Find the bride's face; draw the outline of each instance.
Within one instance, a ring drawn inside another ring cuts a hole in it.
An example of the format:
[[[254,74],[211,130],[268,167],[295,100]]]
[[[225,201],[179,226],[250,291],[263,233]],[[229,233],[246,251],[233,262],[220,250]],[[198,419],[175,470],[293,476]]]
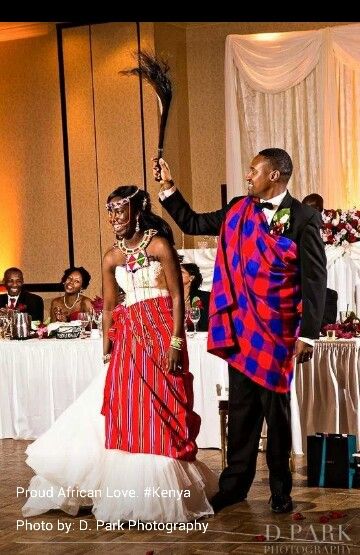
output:
[[[123,238],[121,237],[129,238],[133,233],[134,227],[135,229],[134,219],[129,202],[116,206],[116,203],[122,199],[119,197],[115,197],[111,200],[114,206],[110,212],[109,210],[109,221],[112,227],[117,238]]]

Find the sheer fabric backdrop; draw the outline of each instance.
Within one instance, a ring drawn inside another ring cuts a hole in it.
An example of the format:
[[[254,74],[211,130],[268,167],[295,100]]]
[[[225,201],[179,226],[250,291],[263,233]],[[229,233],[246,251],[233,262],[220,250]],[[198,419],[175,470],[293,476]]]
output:
[[[274,146],[286,149],[294,160],[294,173],[290,183],[291,194],[300,199],[312,192],[317,192],[324,197],[326,207],[349,208],[360,203],[360,24],[351,24],[314,31],[252,35],[228,35],[226,43],[225,68],[226,136],[228,199],[244,192],[244,177],[250,160],[261,149]]]

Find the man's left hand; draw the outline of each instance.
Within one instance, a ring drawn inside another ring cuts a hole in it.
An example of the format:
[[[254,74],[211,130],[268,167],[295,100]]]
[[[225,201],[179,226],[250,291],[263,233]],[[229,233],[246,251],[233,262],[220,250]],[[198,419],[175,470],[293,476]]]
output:
[[[313,347],[309,344],[298,339],[295,344],[294,358],[296,358],[297,363],[302,363],[307,362],[312,359],[313,351]]]

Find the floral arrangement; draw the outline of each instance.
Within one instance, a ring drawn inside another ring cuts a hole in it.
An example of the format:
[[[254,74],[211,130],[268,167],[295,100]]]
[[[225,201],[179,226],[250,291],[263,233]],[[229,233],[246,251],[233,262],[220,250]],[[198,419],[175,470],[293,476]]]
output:
[[[360,241],[360,210],[354,209],[347,210],[335,209],[323,210],[322,215],[323,225],[321,229],[321,235],[324,243],[336,246],[341,245],[345,247],[355,242]]]
[[[360,321],[354,312],[351,312],[344,322],[340,323],[330,324],[325,325],[323,329],[325,333],[329,330],[334,330],[336,338],[349,339],[360,336]]]
[[[202,309],[203,307],[203,305],[201,300],[198,296],[194,296],[191,302],[191,307],[193,308],[197,308]]]
[[[37,320],[31,322],[31,329],[36,332],[36,336],[40,339],[44,337],[48,337],[49,335],[48,325],[50,324],[50,317],[49,317],[44,321]]]
[[[99,297],[100,296],[95,296],[95,297],[91,302],[95,312],[102,312],[103,308],[103,298]]]
[[[275,235],[281,235],[289,228],[290,222],[290,208],[285,208],[276,212],[271,222],[270,234]]]
[[[15,306],[15,310],[19,312],[26,312],[27,306],[27,305],[19,303]]]

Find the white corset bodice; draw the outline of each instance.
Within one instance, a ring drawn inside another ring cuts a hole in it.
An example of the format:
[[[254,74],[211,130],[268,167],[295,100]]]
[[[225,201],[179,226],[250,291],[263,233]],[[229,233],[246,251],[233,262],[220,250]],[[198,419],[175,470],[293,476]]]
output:
[[[124,291],[126,295],[124,303],[128,306],[140,301],[161,296],[169,296],[169,292],[167,288],[163,287],[159,287],[159,283],[164,284],[165,282],[161,262],[155,260],[151,260],[148,266],[140,269],[132,273],[127,271],[125,266],[117,266],[115,270],[115,277],[118,284]]]

